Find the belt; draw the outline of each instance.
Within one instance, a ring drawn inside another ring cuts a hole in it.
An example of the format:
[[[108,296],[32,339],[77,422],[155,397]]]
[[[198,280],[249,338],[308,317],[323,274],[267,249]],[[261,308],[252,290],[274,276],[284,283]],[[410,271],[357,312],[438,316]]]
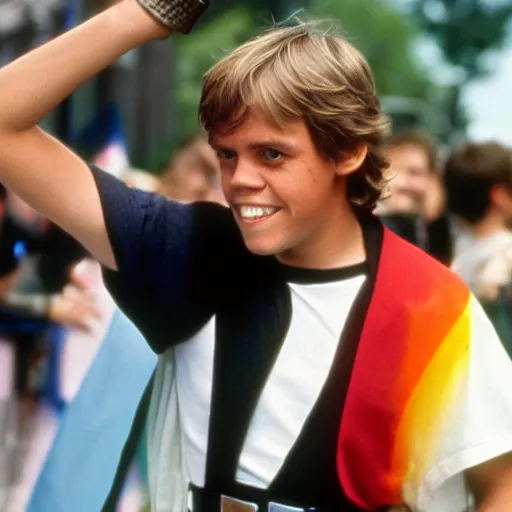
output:
[[[228,496],[222,495],[221,498],[221,512],[261,512],[258,505],[255,503],[236,499]],[[266,507],[266,512],[315,512],[319,510],[314,507],[303,508],[301,507],[294,507],[275,502],[268,502]]]
[[[191,512],[326,512],[330,511],[329,507],[321,506],[299,506],[281,503],[270,500],[258,501],[258,502],[241,499],[218,493],[211,492],[195,486],[192,483],[189,487],[188,511]],[[406,505],[399,506],[379,508],[379,512],[406,512],[410,510]]]
[[[322,508],[313,506],[303,507],[288,505],[269,500],[256,502],[239,499],[227,495],[214,493],[206,491],[193,485],[189,485],[188,508],[189,512],[323,512]]]

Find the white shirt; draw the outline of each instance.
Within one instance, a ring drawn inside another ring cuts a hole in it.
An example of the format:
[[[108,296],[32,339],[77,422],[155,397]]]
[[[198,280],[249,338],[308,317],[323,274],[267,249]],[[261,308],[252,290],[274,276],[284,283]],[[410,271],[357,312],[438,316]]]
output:
[[[293,445],[327,378],[337,344],[351,306],[365,278],[360,276],[343,281],[311,285],[289,284],[293,309],[291,324],[279,355],[256,408],[239,461],[237,480],[264,489],[269,486]],[[464,482],[464,470],[512,450],[512,393],[502,392],[507,389],[512,391],[512,365],[491,324],[477,301],[472,296],[470,303],[472,321],[469,365],[463,386],[461,386],[440,434],[435,452],[429,455],[429,468],[413,496],[404,486],[404,497],[413,512],[465,512],[470,497]],[[159,360],[149,419],[149,470],[153,512],[181,511],[186,499],[186,483],[182,479],[182,470],[188,480],[199,486],[204,484],[211,398],[215,323],[213,319],[192,339],[164,353]]]
[[[289,284],[292,301],[292,316],[290,326],[279,355],[260,398],[251,423],[239,461],[237,480],[254,487],[267,488],[275,477],[298,436],[326,381],[343,328],[353,302],[366,277],[361,275],[349,279],[321,284]],[[214,318],[192,339],[176,347],[176,367],[178,399],[183,439],[184,454],[188,475],[192,483],[200,487],[204,485],[212,386],[215,322]]]

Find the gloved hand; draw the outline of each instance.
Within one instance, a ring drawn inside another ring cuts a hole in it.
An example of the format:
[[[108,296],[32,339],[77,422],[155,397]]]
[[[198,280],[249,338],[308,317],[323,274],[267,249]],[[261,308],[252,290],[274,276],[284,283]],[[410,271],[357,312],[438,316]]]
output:
[[[184,33],[188,33],[201,14],[206,10],[209,4],[209,0],[137,0],[150,14],[168,28],[174,31],[178,31]]]

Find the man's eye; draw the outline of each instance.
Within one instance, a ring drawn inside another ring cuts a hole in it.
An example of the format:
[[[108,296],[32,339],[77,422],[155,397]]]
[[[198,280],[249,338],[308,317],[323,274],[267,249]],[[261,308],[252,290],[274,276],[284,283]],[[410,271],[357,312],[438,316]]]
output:
[[[222,160],[231,160],[235,158],[235,153],[234,151],[224,150],[218,150],[217,153],[218,158]]]
[[[266,149],[262,151],[263,158],[269,161],[275,161],[280,160],[283,155],[281,152],[273,149]]]

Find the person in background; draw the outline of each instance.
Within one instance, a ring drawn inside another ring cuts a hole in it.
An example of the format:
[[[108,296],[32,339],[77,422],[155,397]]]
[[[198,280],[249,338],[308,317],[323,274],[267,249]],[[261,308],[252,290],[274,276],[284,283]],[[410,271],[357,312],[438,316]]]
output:
[[[20,322],[48,322],[88,330],[90,326],[87,319],[91,316],[96,318],[99,314],[79,280],[73,279],[72,265],[86,253],[74,240],[37,213],[16,195],[1,186],[0,191],[0,321],[2,325],[2,331],[8,331],[10,326]]]
[[[457,218],[453,270],[465,280],[484,306],[510,355],[512,355],[512,233],[509,228],[512,218],[512,150],[496,142],[475,143],[467,142],[454,150],[446,162],[444,177],[447,193],[449,210]]]
[[[17,196],[1,185],[0,190],[0,373],[2,377],[0,385],[0,445],[2,453],[0,460],[0,487],[4,487],[0,501],[0,509],[5,510],[6,500],[19,480],[20,461],[27,440],[31,435],[31,426],[38,410],[38,405],[46,389],[46,381],[41,370],[46,367],[52,351],[52,341],[56,325],[70,327],[87,332],[101,313],[94,301],[71,270],[70,252],[66,252],[61,244],[54,243],[58,239],[68,241],[68,247],[78,247],[72,239],[42,217]],[[51,265],[38,265],[44,260]],[[55,283],[50,289],[45,283]]]
[[[157,192],[176,201],[185,202],[206,201],[226,204],[220,185],[219,163],[216,155],[203,135],[198,134],[175,154],[161,175],[161,185]]]
[[[31,360],[37,359],[46,351],[43,339],[54,324],[88,332],[101,314],[91,296],[73,271],[73,265],[77,260],[77,256],[86,253],[75,241],[40,215],[15,194],[4,189],[0,213],[2,213],[0,232],[0,331],[6,340],[10,339],[10,350],[16,350],[16,390],[23,395],[29,393],[29,386]]]
[[[387,147],[387,156],[391,166],[387,169],[388,192],[379,203],[377,213],[388,227],[413,244],[418,246],[443,263],[448,264],[451,259],[451,239],[448,218],[444,215],[445,207],[445,196],[441,179],[437,171],[437,151],[432,139],[422,132],[409,131],[396,134],[389,139]]]

